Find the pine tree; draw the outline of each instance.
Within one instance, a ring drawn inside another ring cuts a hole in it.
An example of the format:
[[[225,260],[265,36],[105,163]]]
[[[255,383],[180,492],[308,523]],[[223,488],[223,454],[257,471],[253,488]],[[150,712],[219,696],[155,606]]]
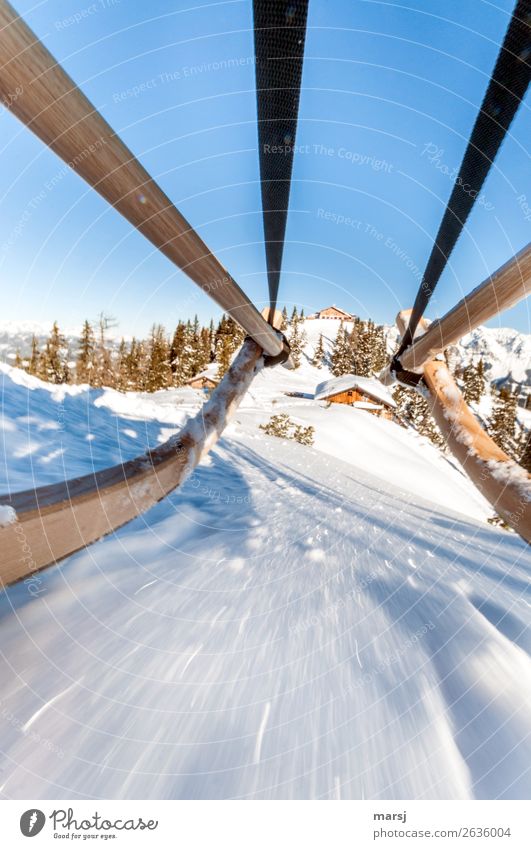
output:
[[[348,332],[341,320],[334,344],[331,355],[331,371],[336,376],[340,376],[345,374],[352,373],[352,352],[350,338]]]
[[[110,387],[114,387],[115,378],[111,354],[107,347],[107,331],[117,323],[113,317],[102,312],[99,316],[98,321],[98,340],[96,350],[93,385]]]
[[[229,316],[223,316],[218,327],[216,335],[216,355],[215,359],[218,364],[218,378],[221,379],[229,368],[234,353],[241,345],[245,336],[244,332],[240,326]]]
[[[485,391],[485,382],[483,361],[481,359],[476,366],[471,362],[465,367],[462,374],[463,386],[463,395],[466,402],[468,403],[472,402],[479,403]]]
[[[208,361],[212,362],[215,356],[215,328],[213,319],[211,319],[209,327],[209,356]]]
[[[388,361],[388,357],[384,330],[383,326],[373,324],[371,331],[371,369],[372,373],[379,373],[386,365]]]
[[[516,429],[517,419],[516,415],[517,405],[517,400],[515,395],[506,388],[502,388],[494,403],[493,412],[487,428],[488,433],[498,446],[515,460],[518,456],[518,452],[516,440]]]
[[[352,349],[352,364],[351,368],[356,375],[367,377],[372,376],[373,350],[373,326],[372,322],[365,323],[360,320],[357,325],[356,332],[356,343],[354,347],[353,339],[351,343]]]
[[[483,359],[480,359],[477,365],[476,370],[477,376],[476,374],[477,389],[479,396],[479,401],[485,393],[486,387],[486,381],[484,364]]]
[[[88,320],[85,320],[82,330],[76,362],[75,374],[77,383],[91,383],[94,377],[95,359],[95,340],[93,328]]]
[[[127,362],[128,352],[126,342],[122,336],[118,350],[116,367],[115,388],[123,392],[129,390],[128,373]]]
[[[293,324],[298,322],[299,318],[296,305],[293,308],[291,317],[290,322],[293,326]]]
[[[203,371],[210,361],[209,350],[208,331],[206,331],[206,336],[200,328],[197,315],[196,315],[192,326],[189,332],[190,365],[191,377]]]
[[[319,337],[318,345],[316,346],[311,363],[315,368],[321,369],[323,365],[325,354],[323,335],[322,332]]]
[[[180,320],[174,332],[170,350],[170,365],[172,373],[172,382],[174,386],[182,386],[190,376],[187,347],[187,336],[186,327]]]
[[[291,331],[289,334],[290,354],[294,369],[298,369],[301,365],[303,352],[307,341],[307,338],[305,332],[301,327],[301,323],[299,318],[296,318],[291,325]]]
[[[141,357],[141,346],[134,336],[130,344],[129,349],[125,356],[124,369],[124,389],[127,391],[139,391],[142,387],[142,379],[143,371]]]
[[[68,381],[68,368],[65,359],[66,345],[66,341],[60,332],[57,322],[54,322],[50,335],[46,343],[45,351],[41,359],[41,367],[46,379],[50,382],[56,384],[61,384]]]
[[[414,389],[399,385],[392,394],[397,405],[396,411],[396,415],[399,420],[413,427],[419,434],[428,438],[438,447],[441,448],[445,445],[445,441],[431,414],[428,404],[424,397]]]
[[[17,349],[15,355],[14,363],[14,367],[20,369],[24,369],[24,362],[20,353],[19,349]]]
[[[153,392],[171,385],[172,379],[172,374],[170,364],[170,352],[168,342],[165,335],[164,326],[160,325],[153,325],[148,345],[148,359],[147,372],[145,382],[146,391]]]
[[[31,344],[31,352],[29,362],[27,368],[28,373],[34,376],[39,376],[39,363],[40,355],[38,342],[37,337],[33,333]]]
[[[519,459],[519,463],[527,472],[531,473],[531,431],[525,435],[523,443],[523,447]]]
[[[224,376],[230,367],[233,351],[232,341],[228,335],[223,335],[220,340],[216,355],[216,360],[218,365],[217,378],[220,379]]]
[[[286,306],[284,306],[282,312],[282,320],[280,328],[281,331],[285,331],[287,329],[288,325],[288,314]]]
[[[212,352],[211,345],[211,334],[209,328],[201,328],[199,336],[202,365],[202,370],[206,368],[211,361]]]

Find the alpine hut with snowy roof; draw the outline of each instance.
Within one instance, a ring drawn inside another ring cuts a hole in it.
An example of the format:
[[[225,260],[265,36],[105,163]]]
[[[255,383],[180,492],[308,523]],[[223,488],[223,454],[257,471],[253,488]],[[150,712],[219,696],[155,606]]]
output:
[[[199,389],[208,392],[215,388],[219,382],[218,376],[218,367],[217,363],[212,363],[208,365],[206,369],[194,376],[185,383],[194,389]]]
[[[331,379],[319,384],[316,389],[314,396],[315,400],[349,405],[386,419],[393,419],[396,403],[387,388],[377,379],[348,374]]]

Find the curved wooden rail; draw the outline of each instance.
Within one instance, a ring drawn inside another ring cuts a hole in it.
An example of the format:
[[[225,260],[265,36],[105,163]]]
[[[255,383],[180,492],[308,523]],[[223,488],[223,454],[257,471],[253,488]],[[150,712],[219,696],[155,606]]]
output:
[[[0,101],[165,255],[178,266],[218,304],[236,320],[267,354],[275,356],[281,353],[283,344],[240,287],[128,148],[8,2],[0,0]]]
[[[400,359],[402,367],[407,370],[421,372],[424,364],[449,346],[456,343],[466,334],[503,311],[510,308],[531,293],[531,244],[527,244],[523,249],[476,288],[440,319],[431,323],[425,333],[415,338],[411,346],[405,350]]]
[[[0,505],[10,506],[15,512],[17,518],[11,523],[0,527],[0,582],[7,585],[52,564],[115,530],[148,509],[185,481],[201,459],[217,441],[231,416],[238,407],[261,363],[262,351],[253,340],[247,339],[230,369],[198,414],[187,423],[180,433],[146,454],[116,466],[78,478],[9,495],[0,495]]]
[[[531,293],[531,244],[528,244],[518,253],[466,296],[440,319],[429,323],[424,320],[420,321],[411,346],[406,349],[400,358],[400,364],[404,370],[422,374],[424,364],[480,325],[505,310],[510,308]],[[389,364],[381,371],[380,380],[386,385],[391,385],[396,379]],[[411,310],[402,313],[409,316]]]
[[[424,364],[422,373],[432,414],[450,449],[472,481],[503,519],[527,542],[531,544],[531,476],[513,460],[487,435],[466,403],[454,380],[443,361],[432,360]],[[397,322],[400,332],[404,333],[409,321],[410,310],[398,313]],[[423,330],[429,325],[423,320]]]

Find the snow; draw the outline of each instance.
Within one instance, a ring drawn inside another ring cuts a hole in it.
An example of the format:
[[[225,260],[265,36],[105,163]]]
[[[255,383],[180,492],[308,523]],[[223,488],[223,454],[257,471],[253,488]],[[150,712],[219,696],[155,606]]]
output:
[[[358,409],[378,411],[383,409],[383,405],[379,405],[374,403],[359,401],[357,401],[352,404],[352,406]]]
[[[210,364],[202,371],[189,380],[188,383],[196,380],[200,378],[206,378],[217,381],[217,379],[219,368],[218,364],[214,362]]]
[[[300,370],[268,369],[259,372],[222,440],[180,489],[121,530],[34,577],[40,592],[31,594],[23,581],[0,595],[2,795],[7,798],[325,798],[406,799],[530,798],[531,786],[530,549],[515,535],[486,524],[491,509],[455,465],[422,437],[362,410],[285,396],[287,391],[311,392],[322,375],[305,360]],[[150,394],[50,387],[5,365],[1,370],[4,459],[0,472],[2,492],[60,479],[133,457],[175,432],[200,405],[200,396],[188,388]],[[287,412],[295,422],[316,427],[314,447],[265,436],[258,426],[276,412]]]
[[[0,463],[0,492],[11,492],[85,474],[131,459],[163,441],[181,425],[197,403],[197,394],[192,390],[180,390],[178,399],[173,392],[150,395],[138,393],[121,394],[113,390],[92,390],[85,386],[54,386],[4,364],[0,364],[1,425],[2,459]]]
[[[527,472],[513,461],[501,462],[494,460],[490,460],[486,463],[494,477],[506,485],[511,483],[517,486],[522,499],[527,502],[531,502],[531,482]]]
[[[17,521],[17,516],[14,509],[8,505],[0,505],[0,527],[12,524]]]
[[[376,400],[380,401],[390,407],[396,407],[396,404],[391,394],[384,385],[375,379],[349,374],[339,377],[333,378],[320,383],[315,390],[315,400],[322,400],[334,394],[354,389],[358,389],[363,393],[368,395]]]

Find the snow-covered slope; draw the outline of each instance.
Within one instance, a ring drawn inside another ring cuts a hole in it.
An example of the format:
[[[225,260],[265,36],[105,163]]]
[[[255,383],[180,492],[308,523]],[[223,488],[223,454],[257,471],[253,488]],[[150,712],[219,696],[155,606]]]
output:
[[[325,408],[306,398],[287,398],[284,391],[309,391],[316,381],[313,368],[293,374],[277,368],[260,374],[221,443],[180,490],[119,532],[34,578],[33,596],[22,582],[0,596],[1,694],[0,717],[0,792],[7,798],[454,798],[530,797],[531,719],[528,707],[531,696],[529,550],[516,536],[487,526],[485,504],[459,472],[430,445],[392,424],[351,409]],[[181,389],[150,396],[54,389],[3,367],[4,431],[9,449],[2,484],[50,480],[87,470],[89,447],[98,467],[138,453],[146,443],[164,439],[201,401],[199,393]],[[314,448],[265,436],[257,425],[279,410],[317,428]],[[29,445],[26,455],[15,456],[17,443]],[[40,461],[59,449],[61,460]]]

